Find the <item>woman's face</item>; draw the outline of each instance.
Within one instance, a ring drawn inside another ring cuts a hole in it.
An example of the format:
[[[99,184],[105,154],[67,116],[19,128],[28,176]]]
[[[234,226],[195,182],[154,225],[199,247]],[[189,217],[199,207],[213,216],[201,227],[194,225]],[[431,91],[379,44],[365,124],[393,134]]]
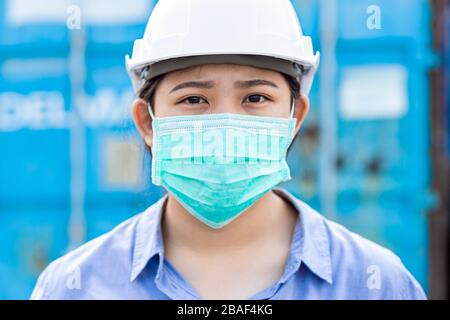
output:
[[[288,82],[280,72],[248,66],[229,64],[208,64],[172,72],[166,75],[157,86],[155,92],[153,109],[156,117],[164,117],[184,115],[191,115],[213,113],[232,113],[237,114],[289,118],[291,106],[291,94]],[[137,127],[147,144],[151,147],[151,118],[149,117],[145,101],[139,99],[134,102],[132,114]],[[307,97],[297,98],[294,116],[298,118],[297,127],[297,132],[308,111],[309,105]]]

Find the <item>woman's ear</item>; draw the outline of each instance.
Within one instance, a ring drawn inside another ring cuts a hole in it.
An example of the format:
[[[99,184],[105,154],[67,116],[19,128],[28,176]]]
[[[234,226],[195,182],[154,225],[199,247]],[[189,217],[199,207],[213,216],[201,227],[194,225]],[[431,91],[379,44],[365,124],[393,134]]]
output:
[[[131,114],[136,127],[143,139],[147,146],[150,147],[152,146],[152,139],[153,135],[152,124],[152,119],[149,113],[148,108],[148,103],[144,100],[139,98],[133,102],[132,107]]]
[[[297,120],[295,130],[295,134],[297,134],[305,119],[309,111],[310,103],[308,96],[304,95],[299,96],[301,97],[295,99],[295,103],[294,116]]]

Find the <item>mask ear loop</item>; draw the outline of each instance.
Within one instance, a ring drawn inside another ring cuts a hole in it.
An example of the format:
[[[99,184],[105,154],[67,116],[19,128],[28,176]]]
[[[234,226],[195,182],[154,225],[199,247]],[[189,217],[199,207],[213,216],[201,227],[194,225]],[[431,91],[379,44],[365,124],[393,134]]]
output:
[[[295,99],[293,95],[292,97],[292,101],[290,114],[289,119],[292,119],[294,114],[295,104]]]
[[[147,103],[148,110],[150,115],[153,121],[156,118],[152,110],[152,108],[150,104],[151,103]]]

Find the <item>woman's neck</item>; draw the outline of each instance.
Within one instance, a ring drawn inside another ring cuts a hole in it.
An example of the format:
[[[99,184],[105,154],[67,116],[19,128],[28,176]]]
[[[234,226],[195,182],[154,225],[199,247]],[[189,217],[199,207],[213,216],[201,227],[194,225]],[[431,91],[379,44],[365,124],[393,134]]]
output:
[[[286,233],[292,234],[298,214],[290,204],[272,191],[266,194],[262,197],[254,204],[234,220],[222,228],[218,229],[211,228],[191,215],[173,196],[169,194],[162,220],[162,227],[165,247],[182,249],[186,249],[193,252],[199,252],[203,253],[214,252],[235,252],[256,245],[260,245],[272,237],[277,237],[279,233],[286,235]]]

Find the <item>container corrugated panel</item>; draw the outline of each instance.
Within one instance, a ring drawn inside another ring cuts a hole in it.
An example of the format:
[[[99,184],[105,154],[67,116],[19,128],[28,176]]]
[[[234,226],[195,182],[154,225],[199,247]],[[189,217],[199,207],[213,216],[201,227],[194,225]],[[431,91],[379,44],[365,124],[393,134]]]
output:
[[[430,9],[427,0],[382,0],[374,2],[367,0],[336,0],[336,26],[334,30],[336,70],[335,89],[334,106],[335,113],[329,115],[336,124],[337,154],[335,160],[335,212],[331,213],[321,208],[325,201],[320,187],[329,182],[320,179],[320,160],[326,152],[327,145],[320,145],[320,138],[325,132],[321,107],[320,69],[310,95],[311,103],[310,113],[288,157],[294,179],[286,184],[292,191],[328,217],[341,223],[349,229],[394,250],[426,289],[428,266],[427,254],[428,238],[426,213],[432,198],[429,192],[430,182],[429,135],[429,93],[427,73],[432,63]],[[303,24],[304,33],[312,36],[316,49],[322,52],[320,33],[324,12],[334,7],[328,1],[295,0],[294,5]],[[321,69],[330,62],[322,60]]]
[[[426,212],[429,204],[430,171],[429,146],[429,93],[427,73],[430,63],[430,10],[426,1],[397,1],[377,1],[377,8],[371,7],[372,3],[368,1],[343,1],[339,8],[339,17],[356,17],[352,19],[339,18],[339,37],[337,59],[339,67],[338,74],[338,149],[341,165],[338,171],[339,214],[338,221],[395,251],[425,288],[427,288],[428,262],[427,258],[428,232]],[[375,14],[378,9],[381,17],[379,29],[365,26],[370,15]]]
[[[70,243],[71,216],[74,201],[70,189],[73,166],[71,151],[72,107],[78,106],[84,137],[85,171],[80,174],[84,177],[83,212],[85,223],[79,231],[85,241],[109,230],[132,215],[138,213],[161,196],[161,190],[148,189],[149,159],[143,159],[144,149],[130,118],[130,106],[133,99],[131,84],[126,73],[124,61],[125,54],[131,52],[134,39],[142,35],[145,24],[154,2],[150,0],[136,1],[134,6],[124,6],[124,0],[83,2],[81,29],[69,30],[66,20],[76,13],[68,1],[46,0],[37,4],[21,0],[0,0],[0,145],[5,152],[0,159],[0,298],[28,298],[37,277],[46,265],[66,252]],[[85,44],[79,48],[72,47],[71,35],[82,33]],[[81,74],[84,80],[80,91],[74,92],[73,80]],[[71,68],[71,57],[76,54],[84,58],[84,63]]]
[[[1,240],[0,257],[0,268],[4,271],[0,277],[0,298],[28,298],[36,278],[44,266],[64,253],[64,249],[67,242],[67,223],[69,208],[69,178],[70,162],[68,150],[69,141],[68,124],[68,100],[70,96],[67,58],[63,53],[67,50],[65,44],[61,43],[57,50],[47,51],[44,45],[36,47],[32,55],[19,44],[17,50],[3,50],[5,45],[1,44],[0,61],[1,74],[0,83],[0,146],[3,151],[0,160],[0,236]],[[51,33],[53,27],[47,26],[39,29]],[[32,43],[38,36],[26,38]]]
[[[145,148],[131,120],[130,111],[134,96],[125,67],[125,54],[131,54],[134,39],[142,36],[147,20],[155,1],[139,1],[134,4],[138,7],[125,14],[123,9],[126,4],[116,1],[117,8],[113,8],[111,15],[117,15],[117,19],[100,17],[87,28],[86,36],[89,41],[86,47],[85,61],[86,67],[85,100],[87,131],[87,159],[86,198],[87,238],[89,239],[111,229],[120,222],[131,216],[140,212],[161,196],[161,190],[150,185],[151,162],[145,154]]]
[[[0,158],[1,192],[2,203],[24,199],[29,199],[35,201],[46,199],[68,199],[68,172],[70,167],[68,151],[69,140],[68,129],[68,103],[70,87],[67,71],[67,60],[63,57],[48,57],[44,59],[31,57],[14,57],[2,56],[0,63],[2,70],[2,77],[0,81],[0,140],[4,153]]]
[[[68,221],[67,209],[63,206],[54,206],[50,207],[34,202],[34,206],[30,205],[22,207],[0,208],[0,233],[1,237],[0,246],[0,299],[28,299],[32,291],[37,277],[43,269],[52,261],[64,254],[68,243],[67,233]]]

